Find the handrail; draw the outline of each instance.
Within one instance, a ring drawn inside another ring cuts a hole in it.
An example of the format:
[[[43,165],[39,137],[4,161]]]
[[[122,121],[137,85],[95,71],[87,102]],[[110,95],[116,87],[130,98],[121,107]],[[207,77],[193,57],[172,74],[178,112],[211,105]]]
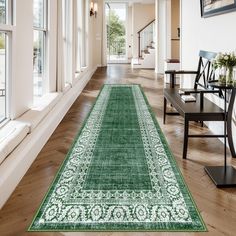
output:
[[[144,27],[139,31],[138,30],[138,34],[139,34],[150,25],[154,22],[155,22],[155,19],[150,22]]]
[[[141,32],[143,31],[153,23],[156,21],[155,19],[150,22],[144,27],[139,31],[138,32],[138,38],[139,42],[138,47],[139,53],[138,54],[140,59],[141,55]]]

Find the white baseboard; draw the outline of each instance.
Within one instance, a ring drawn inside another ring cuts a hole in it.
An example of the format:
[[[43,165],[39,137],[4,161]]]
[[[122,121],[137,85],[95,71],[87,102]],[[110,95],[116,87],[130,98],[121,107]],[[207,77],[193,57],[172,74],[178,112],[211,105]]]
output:
[[[72,88],[68,90],[49,113],[32,132],[26,136],[26,137],[17,147],[5,160],[0,166],[0,210],[5,203],[21,180],[36,158],[39,153],[63,118],[89,81],[97,68],[97,66],[86,73],[84,75]]]

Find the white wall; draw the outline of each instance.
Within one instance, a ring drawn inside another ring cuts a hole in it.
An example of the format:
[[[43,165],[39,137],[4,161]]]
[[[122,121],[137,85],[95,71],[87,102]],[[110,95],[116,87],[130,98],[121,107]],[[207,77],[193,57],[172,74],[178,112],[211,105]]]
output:
[[[180,55],[180,43],[178,35],[178,29],[180,26],[180,3],[179,5],[180,0],[171,0],[171,58],[174,59],[179,59]]]
[[[206,18],[201,18],[200,11],[200,1],[196,1],[182,0],[182,20],[181,18],[182,26],[182,49],[181,53],[182,69],[196,69],[197,65],[198,57],[199,50],[204,50],[218,52],[223,51],[221,52],[236,50],[236,28],[234,27],[234,23],[236,19],[236,12],[233,12],[212,17]],[[208,123],[213,132],[219,132],[221,126],[215,122]],[[185,79],[183,83],[183,87],[193,87],[193,80]],[[236,136],[236,129],[234,125],[233,130],[233,135]]]
[[[99,66],[106,66],[107,64],[107,45],[106,24],[105,5],[105,1],[103,0],[97,0],[98,6],[98,11],[97,16],[96,18],[92,17],[90,21],[93,22],[92,28],[93,27],[94,36],[92,37],[91,38],[93,46],[93,50],[92,54],[93,60],[93,64]]]
[[[132,33],[133,37],[132,42],[132,53],[134,58],[137,58],[138,56],[138,31],[139,31],[149,23],[153,20],[155,19],[155,4],[146,4],[134,3],[133,5],[132,18],[133,16],[132,22],[133,28],[132,26],[133,31]]]
[[[94,23],[95,37],[91,40],[93,40],[94,49],[93,51],[94,63],[98,63],[99,66],[103,65],[102,64],[102,40],[103,32],[102,34],[103,28],[103,0],[99,0],[97,1],[98,5],[98,13],[96,18],[92,18],[90,19],[94,21]]]
[[[236,19],[236,12],[229,13],[207,18],[201,18],[200,13],[200,1],[196,1],[182,0],[182,64],[184,68],[189,69],[196,69],[197,62],[198,58],[198,53],[200,49],[210,51],[221,52],[235,50],[236,48],[236,29],[233,25]],[[185,85],[190,85],[188,84],[192,82],[186,82]]]

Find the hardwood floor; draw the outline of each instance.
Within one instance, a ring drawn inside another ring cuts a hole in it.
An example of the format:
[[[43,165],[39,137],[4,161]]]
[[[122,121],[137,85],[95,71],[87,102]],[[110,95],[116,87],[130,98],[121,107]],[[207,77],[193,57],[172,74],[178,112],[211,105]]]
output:
[[[0,212],[0,236],[12,235],[16,236],[27,235],[64,235],[68,236],[72,235],[87,236],[139,236],[178,235],[236,235],[236,188],[228,189],[217,189],[204,171],[203,165],[221,165],[223,162],[223,145],[218,139],[193,139],[189,141],[188,156],[188,160],[182,160],[183,120],[181,117],[167,117],[167,124],[162,126],[163,88],[163,79],[155,74],[152,70],[131,70],[128,65],[113,65],[106,68],[101,68],[97,70],[93,77],[84,90],[82,94],[75,102],[40,153],[8,201]],[[116,232],[92,233],[28,233],[26,231],[48,188],[82,124],[94,102],[99,91],[104,83],[130,83],[141,84],[166,137],[170,147],[173,153],[176,158],[182,173],[205,222],[210,232],[204,233],[160,233],[156,232],[138,233],[120,233]],[[195,133],[199,132],[203,133],[207,133],[209,129],[200,127],[197,123],[191,123],[191,132]],[[236,166],[236,159],[228,158],[228,163]]]

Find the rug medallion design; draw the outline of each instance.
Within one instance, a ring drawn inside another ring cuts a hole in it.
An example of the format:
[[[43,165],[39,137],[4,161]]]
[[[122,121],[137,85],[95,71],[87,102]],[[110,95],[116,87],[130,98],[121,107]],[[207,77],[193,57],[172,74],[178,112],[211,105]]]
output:
[[[96,102],[50,188],[28,231],[205,231],[206,229],[174,159],[169,149],[168,145],[139,85],[104,85]]]

